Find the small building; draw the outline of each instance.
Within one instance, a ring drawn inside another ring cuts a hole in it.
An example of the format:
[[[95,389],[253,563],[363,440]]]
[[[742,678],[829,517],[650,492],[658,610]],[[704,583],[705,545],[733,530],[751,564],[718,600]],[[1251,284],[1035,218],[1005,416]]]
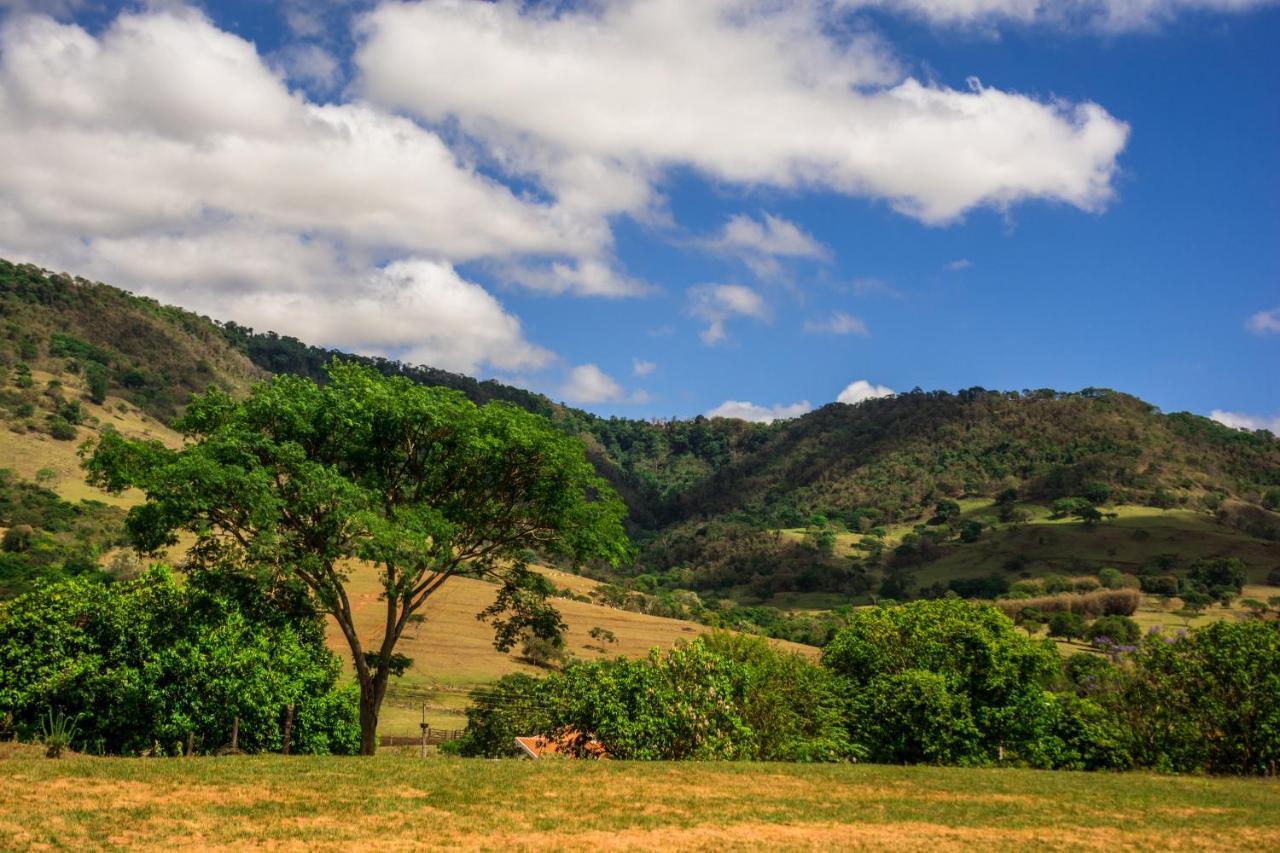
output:
[[[578,758],[581,751],[582,757],[599,760],[609,758],[602,744],[596,738],[590,738],[578,748],[582,736],[576,731],[568,730],[555,737],[548,737],[543,735],[516,737],[515,741],[521,753],[521,757],[536,760],[547,758]]]

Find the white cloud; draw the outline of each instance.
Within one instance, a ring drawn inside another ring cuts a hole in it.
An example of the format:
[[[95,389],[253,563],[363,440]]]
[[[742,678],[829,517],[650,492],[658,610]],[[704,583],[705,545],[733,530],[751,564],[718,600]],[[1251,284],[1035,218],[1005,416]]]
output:
[[[324,91],[332,90],[340,84],[342,76],[338,60],[322,47],[312,44],[295,43],[288,46],[279,52],[277,57],[290,79],[312,85]]]
[[[866,400],[890,396],[896,393],[893,389],[880,385],[875,385],[866,380],[856,380],[848,385],[837,397],[837,402],[852,405]]]
[[[150,231],[173,231],[231,218],[370,248],[427,253],[454,260],[515,253],[592,253],[609,239],[607,233],[569,220],[553,207],[527,202],[460,162],[440,138],[406,120],[357,104],[319,106],[289,91],[246,40],[219,30],[192,10],[120,15],[100,37],[44,17],[11,19],[0,34],[0,161],[0,215],[54,244],[69,238],[123,237]]]
[[[655,362],[634,358],[632,361],[632,375],[640,377],[651,375],[656,370],[657,366]]]
[[[806,321],[803,328],[806,333],[826,333],[839,335],[854,334],[866,337],[869,333],[864,321],[857,317],[842,311],[834,311],[828,317]]]
[[[569,293],[577,295],[615,298],[645,295],[655,289],[651,285],[627,275],[613,265],[601,260],[588,258],[569,262],[554,261],[546,264],[516,263],[503,266],[498,272],[503,281],[539,292],[554,295]]]
[[[12,16],[0,23],[0,223],[0,253],[81,273],[260,328],[269,327],[321,343],[464,370],[535,370],[550,364],[552,354],[525,339],[519,321],[478,285],[458,277],[452,263],[478,260],[494,265],[544,265],[543,287],[554,292],[632,294],[643,287],[609,265],[610,226],[598,217],[581,217],[553,200],[515,193],[459,157],[440,136],[410,121],[362,103],[319,104],[292,90],[249,41],[218,29],[195,9],[160,4],[147,11],[121,14],[97,34],[41,16]],[[336,73],[324,51],[300,49],[274,58],[293,74],[320,82]]]
[[[1280,415],[1269,417],[1214,409],[1210,414],[1210,418],[1232,428],[1254,431],[1259,430],[1267,430],[1280,436]]]
[[[701,245],[707,250],[739,259],[760,278],[771,278],[781,272],[780,259],[804,259],[827,262],[831,256],[830,250],[794,223],[784,218],[765,213],[760,220],[744,214],[731,215],[716,236],[703,241]]]
[[[775,256],[817,259],[826,259],[830,253],[828,249],[794,223],[780,217],[765,213],[760,221],[743,214],[733,215],[723,226],[718,238],[712,241],[712,245],[731,251],[739,250]]]
[[[1257,334],[1280,334],[1280,307],[1275,309],[1260,311],[1251,316],[1246,322],[1246,327],[1251,331]]]
[[[561,386],[559,394],[568,402],[587,404],[616,401],[624,396],[623,389],[614,379],[604,372],[595,364],[584,364],[572,368],[565,383]]]
[[[559,395],[568,402],[583,404],[594,404],[607,402],[633,404],[646,404],[653,400],[648,392],[640,390],[627,394],[619,383],[593,363],[573,367],[568,373],[566,380],[559,388]]]
[[[769,407],[760,406],[746,401],[728,400],[705,414],[709,418],[734,418],[753,422],[770,423],[776,420],[797,418],[812,410],[812,406],[807,400],[787,405],[779,404]]]
[[[962,271],[971,268],[973,265],[972,261],[965,259],[958,259],[948,263],[945,267],[947,271],[954,272]]]
[[[711,345],[725,340],[727,336],[725,325],[726,321],[736,316],[752,317],[758,320],[766,320],[770,317],[768,307],[757,292],[746,286],[734,284],[704,284],[691,287],[687,290],[688,313],[707,322],[708,326],[699,334],[706,344]]]
[[[1182,15],[1198,13],[1239,13],[1274,5],[1277,0],[839,0],[843,6],[854,8],[875,7],[916,17],[934,24],[967,26],[1000,23],[1041,24],[1069,27],[1080,27],[1112,32],[1148,29]]]
[[[1031,198],[1053,199],[1095,212],[1111,200],[1116,158],[1126,143],[1129,128],[1095,104],[1045,100],[976,85],[962,91],[904,76],[883,44],[862,31],[839,27],[828,3],[815,0],[786,4],[738,0],[621,0],[552,11],[533,4],[452,0],[448,2],[385,4],[362,18],[363,39],[356,56],[363,93],[378,103],[411,111],[431,122],[454,119],[475,139],[483,140],[504,168],[534,175],[571,211],[641,211],[654,203],[653,183],[667,168],[688,166],[718,181],[792,188],[814,187],[889,201],[895,208],[928,223],[944,223],[981,204],[1001,208]]]

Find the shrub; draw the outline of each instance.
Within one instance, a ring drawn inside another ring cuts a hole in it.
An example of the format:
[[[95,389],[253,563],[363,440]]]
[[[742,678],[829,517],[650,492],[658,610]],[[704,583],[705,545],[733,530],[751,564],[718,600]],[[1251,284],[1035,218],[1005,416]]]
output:
[[[18,729],[34,734],[47,707],[82,716],[82,736],[111,753],[137,753],[181,742],[192,731],[209,750],[228,742],[234,718],[240,717],[240,747],[248,752],[281,748],[283,709],[294,703],[297,751],[348,751],[359,743],[355,704],[349,691],[335,690],[341,664],[324,644],[324,625],[289,587],[264,589],[253,579],[196,572],[179,584],[167,570],[154,569],[136,580],[107,584],[91,576],[45,585],[8,603],[0,616],[0,713],[11,711]]]
[[[1262,775],[1280,763],[1280,652],[1280,632],[1273,626],[1254,621],[1233,622],[1218,621],[1178,638],[1148,637],[1134,654],[1119,688],[1106,697],[1115,713],[1126,725],[1130,749],[1138,765],[1166,771],[1250,774]]]
[[[1019,734],[1035,727],[1033,719],[1043,711],[1043,689],[1058,677],[1059,662],[1051,642],[1033,640],[1017,631],[1012,621],[993,606],[956,599],[943,599],[858,611],[823,651],[823,664],[841,676],[851,701],[850,728],[855,741],[880,761],[944,760],[950,763],[985,763],[1017,756]],[[936,743],[922,740],[927,734],[902,730],[923,717],[948,720]],[[906,692],[900,701],[891,700],[895,690]]]
[[[1202,591],[1211,593],[1217,588],[1232,589],[1239,593],[1247,581],[1247,568],[1239,558],[1214,558],[1212,559],[1199,559],[1192,563],[1188,571],[1188,579]]]
[[[1098,579],[1102,587],[1109,589],[1118,589],[1123,587],[1126,576],[1120,570],[1113,568],[1101,568],[1098,573]]]
[[[77,433],[77,429],[73,424],[60,417],[53,419],[49,425],[48,432],[51,437],[57,440],[67,441],[76,439]]]
[[[1144,575],[1139,578],[1141,591],[1151,594],[1165,596],[1176,596],[1179,591],[1179,579],[1175,575]]]
[[[1089,626],[1084,636],[1095,641],[1101,638],[1105,638],[1115,645],[1130,646],[1136,644],[1140,639],[1142,634],[1140,626],[1133,619],[1123,616],[1114,615],[1100,618]]]
[[[7,552],[14,553],[23,553],[30,549],[35,537],[33,526],[26,524],[18,524],[6,530],[2,540],[0,540],[0,548]]]
[[[1049,619],[1048,626],[1048,632],[1050,636],[1072,639],[1081,637],[1084,632],[1084,621],[1080,615],[1064,609],[1053,612]]]
[[[69,749],[76,734],[79,716],[69,717],[60,711],[56,713],[51,708],[46,717],[41,719],[42,729],[40,739],[41,743],[45,746],[47,758],[55,759],[60,758],[65,750]]]

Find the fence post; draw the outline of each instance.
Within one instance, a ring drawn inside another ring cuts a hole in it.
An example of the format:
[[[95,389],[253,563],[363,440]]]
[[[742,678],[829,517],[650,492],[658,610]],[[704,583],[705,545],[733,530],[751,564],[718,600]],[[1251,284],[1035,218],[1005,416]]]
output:
[[[291,734],[294,712],[294,704],[290,703],[287,707],[287,712],[284,726],[282,754],[289,755],[291,740]]]
[[[185,754],[187,758],[192,757],[194,749],[194,732],[189,730],[186,741],[186,750]]]
[[[422,704],[422,722],[420,723],[421,733],[421,750],[420,757],[425,759],[427,752],[427,745],[429,733],[429,726],[426,717],[426,703]]]

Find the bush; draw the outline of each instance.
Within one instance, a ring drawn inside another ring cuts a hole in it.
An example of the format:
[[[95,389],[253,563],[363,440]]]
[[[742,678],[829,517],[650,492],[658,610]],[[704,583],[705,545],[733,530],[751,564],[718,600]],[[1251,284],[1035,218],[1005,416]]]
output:
[[[1033,640],[1017,631],[1012,621],[992,606],[956,599],[943,599],[858,611],[823,651],[823,664],[841,676],[851,703],[850,728],[855,742],[878,760],[895,762],[924,760],[954,763],[985,763],[1017,759],[1021,734],[1036,729],[1035,719],[1043,712],[1045,688],[1059,677],[1059,660],[1051,641]],[[930,733],[906,730],[925,717],[946,722],[934,741]],[[893,700],[894,690],[906,691],[900,700]]]
[[[60,417],[52,419],[48,429],[48,434],[53,438],[57,440],[66,441],[74,440],[77,435],[77,429],[73,424]]]
[[[1050,636],[1068,639],[1080,638],[1084,632],[1084,622],[1081,616],[1068,610],[1058,610],[1051,614],[1048,624],[1048,632]]]
[[[716,633],[665,651],[654,650],[643,660],[616,659],[574,663],[540,680],[521,675],[505,676],[488,690],[474,694],[466,732],[458,749],[462,755],[511,755],[516,735],[549,735],[571,731],[599,740],[611,757],[641,760],[720,759],[834,761],[854,756],[843,719],[843,706],[831,674],[798,655],[777,651],[762,639]]]
[[[1139,578],[1142,591],[1151,594],[1165,596],[1177,596],[1180,586],[1178,576],[1165,574],[1167,575],[1144,575]]]
[[[1231,589],[1239,593],[1247,581],[1247,568],[1239,558],[1215,558],[1213,559],[1199,559],[1192,563],[1188,571],[1188,579],[1198,587],[1201,592],[1212,593],[1216,589]]]
[[[1105,638],[1113,644],[1123,646],[1131,646],[1137,643],[1142,635],[1140,626],[1133,619],[1123,616],[1112,615],[1100,618],[1090,625],[1085,634],[1087,638],[1096,642],[1101,638]]]
[[[133,581],[106,584],[95,578],[79,578],[43,586],[8,603],[0,616],[0,714],[12,712],[17,729],[33,734],[45,709],[56,708],[67,714],[82,714],[82,736],[106,752],[132,754],[151,750],[156,742],[170,750],[192,732],[208,751],[228,742],[234,718],[240,717],[240,747],[248,752],[280,749],[285,708],[294,703],[297,751],[344,752],[359,746],[354,704],[351,692],[335,689],[341,665],[324,644],[324,627],[295,589],[263,587],[249,578],[194,573],[181,585],[166,570],[155,569]]]
[[[1125,584],[1125,574],[1114,568],[1101,568],[1098,573],[1098,579],[1102,587],[1109,589],[1121,589]]]
[[[1126,725],[1130,749],[1138,765],[1166,771],[1263,775],[1280,763],[1280,632],[1273,626],[1254,621],[1235,622],[1219,621],[1179,638],[1150,637],[1143,642],[1124,671],[1124,682],[1107,696],[1113,711]]]

